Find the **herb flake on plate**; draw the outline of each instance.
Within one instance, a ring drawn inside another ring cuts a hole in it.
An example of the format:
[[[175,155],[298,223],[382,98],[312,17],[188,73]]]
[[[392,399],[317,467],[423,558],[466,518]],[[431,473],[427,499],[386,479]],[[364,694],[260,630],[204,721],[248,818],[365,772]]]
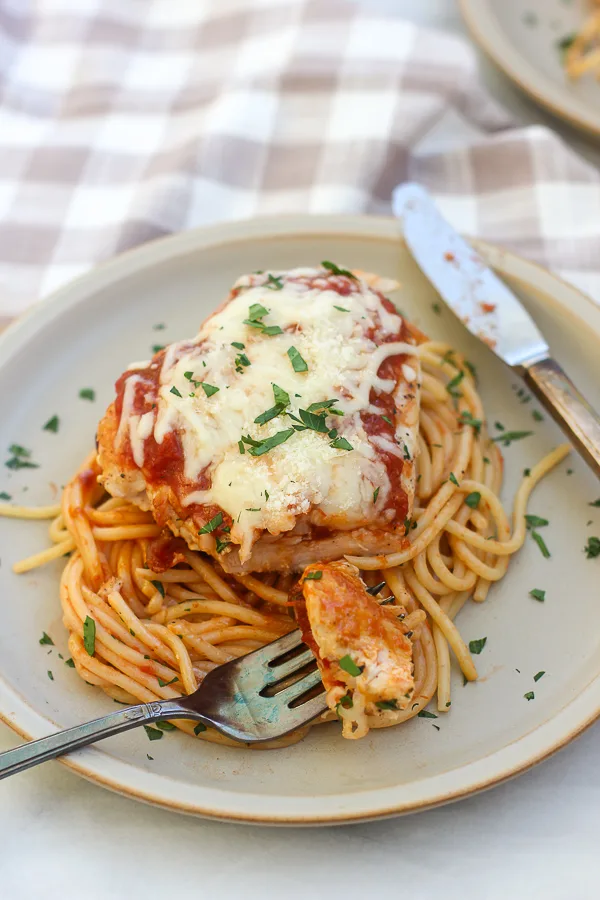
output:
[[[42,429],[53,433],[57,433],[59,429],[59,417],[56,415],[53,415],[44,425]]]
[[[469,643],[469,650],[472,654],[477,655],[481,653],[485,646],[487,642],[487,637],[484,637],[480,639],[471,640]]]

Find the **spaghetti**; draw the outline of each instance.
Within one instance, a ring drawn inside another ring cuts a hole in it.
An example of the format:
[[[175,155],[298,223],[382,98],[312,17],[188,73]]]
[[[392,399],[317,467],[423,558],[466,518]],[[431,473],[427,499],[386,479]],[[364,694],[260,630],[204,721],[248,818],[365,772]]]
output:
[[[97,480],[101,468],[92,454],[64,491],[61,506],[32,509],[0,505],[0,514],[26,518],[51,518],[50,536],[54,546],[14,565],[15,572],[25,572],[70,553],[61,577],[60,596],[72,660],[79,676],[121,703],[146,702],[192,693],[212,668],[266,644],[295,628],[287,595],[296,580],[291,574],[227,574],[216,560],[197,550],[186,550],[162,573],[148,566],[149,543],[162,532],[151,516],[126,500],[107,496]],[[377,599],[389,602],[390,590],[395,602],[388,608],[409,617],[414,667],[414,688],[409,709],[388,708],[369,714],[362,708],[337,707],[346,736],[360,737],[372,728],[399,724],[419,714],[437,693],[438,712],[448,712],[451,702],[451,656],[455,658],[466,680],[475,681],[478,670],[454,620],[467,601],[484,602],[491,586],[505,575],[511,555],[522,547],[526,533],[525,515],[529,496],[541,479],[570,452],[566,444],[550,453],[525,476],[515,497],[511,524],[499,498],[503,468],[502,455],[487,433],[484,411],[472,370],[463,357],[445,343],[426,341],[415,348],[423,371],[416,465],[416,495],[411,521],[406,523],[409,544],[404,549],[387,555],[347,557],[361,571],[368,587],[386,582]],[[215,731],[180,720],[176,727],[214,742],[232,743]],[[288,745],[303,737],[308,727],[269,746]],[[319,721],[332,720],[336,715],[330,710]],[[460,392],[451,389],[460,378]]]

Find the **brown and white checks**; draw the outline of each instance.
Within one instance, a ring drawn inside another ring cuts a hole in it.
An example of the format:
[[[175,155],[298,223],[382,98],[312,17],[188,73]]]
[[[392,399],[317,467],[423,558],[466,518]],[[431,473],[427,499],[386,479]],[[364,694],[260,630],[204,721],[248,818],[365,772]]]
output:
[[[406,179],[423,181],[437,197],[445,213],[460,229],[506,245],[562,272],[600,296],[600,191],[598,174],[544,128],[513,129],[506,116],[479,90],[475,58],[466,42],[389,17],[366,12],[348,0],[0,0],[0,317],[10,317],[102,259],[156,236],[219,220],[290,211],[386,213],[393,185]]]

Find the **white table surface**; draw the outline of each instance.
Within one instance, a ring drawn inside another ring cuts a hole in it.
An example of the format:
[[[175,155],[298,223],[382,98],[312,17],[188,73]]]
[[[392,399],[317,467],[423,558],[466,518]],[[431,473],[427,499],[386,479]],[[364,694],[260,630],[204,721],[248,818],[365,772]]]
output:
[[[291,898],[377,898],[505,900],[508,895],[515,900],[580,900],[600,897],[600,783],[600,726],[596,726],[560,754],[511,783],[457,804],[402,819],[332,829],[273,829],[221,824],[180,816],[124,799],[81,780],[55,762],[3,782],[0,788],[0,897],[9,900],[135,900],[148,897]],[[600,163],[600,152],[575,133],[552,120],[522,96],[500,75],[484,64],[484,79],[492,91],[523,122],[544,122],[550,124],[594,163]],[[403,17],[455,31],[463,31],[453,0],[358,0],[374,8],[390,9]],[[18,739],[0,723],[0,751],[16,746]]]

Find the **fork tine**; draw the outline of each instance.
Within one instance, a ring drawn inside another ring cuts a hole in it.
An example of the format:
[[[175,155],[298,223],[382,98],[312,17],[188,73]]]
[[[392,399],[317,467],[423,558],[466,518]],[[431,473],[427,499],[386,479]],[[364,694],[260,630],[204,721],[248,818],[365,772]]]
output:
[[[300,631],[297,629],[280,638],[248,654],[245,657],[239,658],[244,660],[244,664],[254,667],[266,667],[274,660],[288,652],[293,650],[302,645],[303,641]],[[231,662],[226,665],[232,665]]]
[[[270,671],[267,677],[268,683],[274,683],[279,681],[299,670],[314,659],[314,655],[310,649],[307,650],[280,665],[269,667]]]
[[[276,694],[270,698],[280,706],[287,706],[296,699],[317,685],[321,682],[321,675],[318,669],[308,673],[302,678]]]
[[[286,709],[286,724],[291,731],[301,726],[325,712],[328,708],[325,698],[325,691],[300,706]]]

